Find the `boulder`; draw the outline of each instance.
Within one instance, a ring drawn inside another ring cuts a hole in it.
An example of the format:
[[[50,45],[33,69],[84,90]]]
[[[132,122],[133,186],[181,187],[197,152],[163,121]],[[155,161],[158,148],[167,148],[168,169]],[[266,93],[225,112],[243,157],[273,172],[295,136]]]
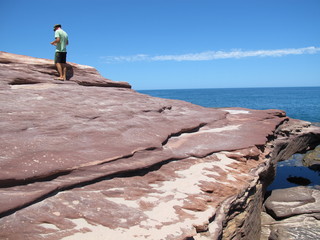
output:
[[[266,210],[272,217],[276,219],[280,219],[287,218],[292,216],[310,213],[320,213],[320,191],[316,189],[309,188],[300,186],[286,189],[279,189],[273,190],[271,196],[266,200],[265,204]]]
[[[265,205],[266,212],[262,212],[262,231],[261,240],[273,239],[276,240],[285,240],[289,239],[296,240],[305,240],[318,239],[320,232],[320,189],[299,186],[293,188],[273,190],[271,196],[266,200]]]
[[[310,151],[304,156],[303,161],[303,165],[315,170],[320,170],[320,146],[317,146],[314,150]]]
[[[258,239],[260,235],[260,214],[266,187],[274,177],[276,162],[296,152],[305,150],[320,143],[320,129],[302,121],[290,119],[282,110],[254,110],[238,108],[206,108],[182,101],[157,98],[135,92],[128,83],[116,82],[103,78],[94,68],[70,63],[73,68],[73,76],[69,81],[53,81],[55,73],[51,60],[40,59],[1,52],[0,57],[0,169],[0,239],[153,239]]]

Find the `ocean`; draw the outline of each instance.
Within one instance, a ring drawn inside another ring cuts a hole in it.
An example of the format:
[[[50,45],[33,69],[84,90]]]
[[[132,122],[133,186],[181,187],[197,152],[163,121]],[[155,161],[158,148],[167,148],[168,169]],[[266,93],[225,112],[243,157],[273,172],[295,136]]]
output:
[[[240,107],[259,110],[272,109],[280,109],[286,111],[287,115],[292,118],[299,119],[311,122],[320,122],[320,87],[293,87],[291,88],[237,88],[215,89],[185,89],[163,90],[142,90],[138,92],[157,97],[182,100],[206,107],[220,108],[221,107]]]
[[[239,107],[259,110],[272,109],[277,109],[284,110],[290,118],[298,119],[310,122],[315,125],[320,126],[320,87],[285,87],[281,88],[237,88],[215,89],[183,89],[161,90],[141,90],[137,92],[163,98],[183,100],[195,104],[206,107],[214,108],[229,107]],[[311,186],[320,185],[320,172],[312,170],[301,165],[303,154],[295,154],[289,159],[278,164],[277,171],[277,175],[273,183],[269,186],[268,190],[298,186],[302,184],[294,182],[291,179],[302,179],[308,183],[303,185]]]

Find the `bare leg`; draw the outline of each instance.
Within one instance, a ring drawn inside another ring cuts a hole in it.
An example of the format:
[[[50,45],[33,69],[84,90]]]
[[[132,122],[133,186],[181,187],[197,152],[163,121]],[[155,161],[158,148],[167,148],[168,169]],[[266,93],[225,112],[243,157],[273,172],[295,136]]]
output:
[[[63,76],[63,67],[61,63],[56,63],[56,65],[59,75],[59,79],[63,80],[64,79]]]
[[[67,66],[67,64],[60,64],[62,65],[63,77],[62,75],[64,81],[65,80],[66,80]]]

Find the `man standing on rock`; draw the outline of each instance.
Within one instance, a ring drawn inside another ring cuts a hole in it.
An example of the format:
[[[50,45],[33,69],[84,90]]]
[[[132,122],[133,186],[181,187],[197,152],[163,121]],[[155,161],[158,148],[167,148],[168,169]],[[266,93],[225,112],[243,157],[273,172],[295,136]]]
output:
[[[55,59],[55,63],[60,76],[55,80],[66,80],[67,65],[66,64],[66,56],[67,54],[66,47],[68,44],[68,34],[64,31],[62,29],[60,24],[55,24],[57,25],[54,25],[55,36],[55,40],[50,43],[55,46],[56,46]]]

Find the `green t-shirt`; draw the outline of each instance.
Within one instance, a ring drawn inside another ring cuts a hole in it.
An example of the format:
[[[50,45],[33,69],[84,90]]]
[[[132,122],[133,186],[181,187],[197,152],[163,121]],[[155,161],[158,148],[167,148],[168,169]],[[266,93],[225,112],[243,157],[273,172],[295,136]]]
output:
[[[61,29],[59,29],[55,31],[55,38],[60,38],[60,42],[58,44],[57,42],[56,48],[56,52],[66,52],[66,48],[68,41],[68,36],[66,32]]]

